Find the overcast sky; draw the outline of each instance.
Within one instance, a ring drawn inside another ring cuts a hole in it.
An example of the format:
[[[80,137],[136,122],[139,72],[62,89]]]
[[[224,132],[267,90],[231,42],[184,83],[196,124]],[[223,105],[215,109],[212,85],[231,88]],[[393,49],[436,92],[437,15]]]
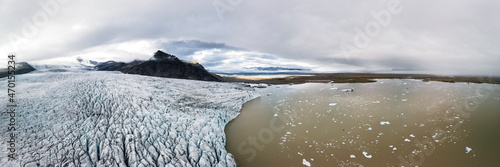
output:
[[[108,0],[104,1],[64,0],[0,0],[0,48],[1,60],[6,60],[7,54],[15,53],[20,61],[26,61],[37,64],[51,64],[75,62],[78,56],[84,59],[102,61],[110,60],[129,61],[136,59],[148,59],[157,49],[176,55],[182,59],[200,62],[211,71],[222,72],[244,71],[246,67],[273,67],[304,68],[319,72],[389,72],[500,75],[500,1],[492,0],[445,0],[441,1],[421,0],[310,0],[191,0],[187,1],[169,0],[146,0],[138,1]]]

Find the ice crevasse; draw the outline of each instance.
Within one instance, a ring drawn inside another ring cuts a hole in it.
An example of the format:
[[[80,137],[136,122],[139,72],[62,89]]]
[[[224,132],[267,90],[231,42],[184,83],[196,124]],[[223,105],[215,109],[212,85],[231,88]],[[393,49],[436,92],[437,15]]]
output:
[[[6,152],[0,151],[0,167],[13,163],[20,166],[236,166],[233,156],[225,150],[226,138],[224,132],[224,126],[238,115],[243,103],[259,96],[253,88],[247,88],[239,84],[162,78],[145,76],[122,74],[118,72],[58,72],[35,73],[16,76],[16,99],[18,104],[16,120],[17,130],[16,152],[18,157],[16,162],[8,162]],[[0,128],[0,149],[6,150],[8,133],[7,128]],[[1,114],[0,126],[7,127],[10,117],[6,114]],[[7,102],[7,96],[1,96],[0,101]],[[7,90],[6,84],[1,84],[1,90]],[[6,78],[1,78],[0,82],[6,83]]]

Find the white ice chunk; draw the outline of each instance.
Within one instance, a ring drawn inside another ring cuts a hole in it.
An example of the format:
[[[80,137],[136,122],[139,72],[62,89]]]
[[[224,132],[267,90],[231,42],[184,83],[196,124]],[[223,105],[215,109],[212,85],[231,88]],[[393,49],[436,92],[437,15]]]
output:
[[[303,165],[310,167],[311,166],[310,162],[306,161],[308,160],[303,159],[303,163],[302,161]]]
[[[380,125],[389,125],[391,123],[388,121],[382,121],[381,120]]]
[[[471,148],[466,146],[466,153],[469,153],[472,149]]]
[[[367,158],[372,158],[372,155],[368,155],[368,153],[364,151],[363,150],[363,155]]]
[[[342,92],[353,92],[355,90],[351,89],[343,89]]]

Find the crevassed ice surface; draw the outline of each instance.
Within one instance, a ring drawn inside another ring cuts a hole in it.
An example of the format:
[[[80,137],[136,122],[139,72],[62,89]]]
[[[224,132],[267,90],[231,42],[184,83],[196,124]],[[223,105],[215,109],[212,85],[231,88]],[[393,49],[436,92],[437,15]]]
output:
[[[172,79],[123,74],[115,72],[72,72],[54,73],[48,72],[19,75],[16,79],[16,99],[18,103],[16,121],[17,146],[18,161],[13,165],[28,166],[193,166],[235,166],[234,157],[225,150],[225,142],[224,126],[238,115],[242,104],[258,95],[254,90],[237,84]],[[1,114],[0,119],[0,150],[0,166],[12,165],[7,159],[6,153],[8,136],[7,125],[10,119],[7,114]],[[5,107],[8,100],[6,96],[0,96],[2,111],[6,111]],[[5,78],[2,78],[1,90],[7,90]]]

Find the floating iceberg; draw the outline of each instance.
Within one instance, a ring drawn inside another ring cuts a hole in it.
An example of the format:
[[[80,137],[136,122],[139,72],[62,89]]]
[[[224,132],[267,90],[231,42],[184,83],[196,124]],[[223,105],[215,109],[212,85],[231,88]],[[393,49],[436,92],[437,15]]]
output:
[[[303,165],[310,167],[311,166],[310,162],[306,161],[308,160],[303,159],[303,163],[302,161]]]
[[[468,153],[473,150],[471,148],[466,146],[466,153]]]
[[[355,90],[351,89],[343,89],[342,92],[353,92]]]
[[[391,123],[388,121],[382,121],[381,120],[380,125],[389,125]]]
[[[368,158],[372,158],[372,155],[368,155],[368,153],[364,151],[362,152],[365,157]]]

